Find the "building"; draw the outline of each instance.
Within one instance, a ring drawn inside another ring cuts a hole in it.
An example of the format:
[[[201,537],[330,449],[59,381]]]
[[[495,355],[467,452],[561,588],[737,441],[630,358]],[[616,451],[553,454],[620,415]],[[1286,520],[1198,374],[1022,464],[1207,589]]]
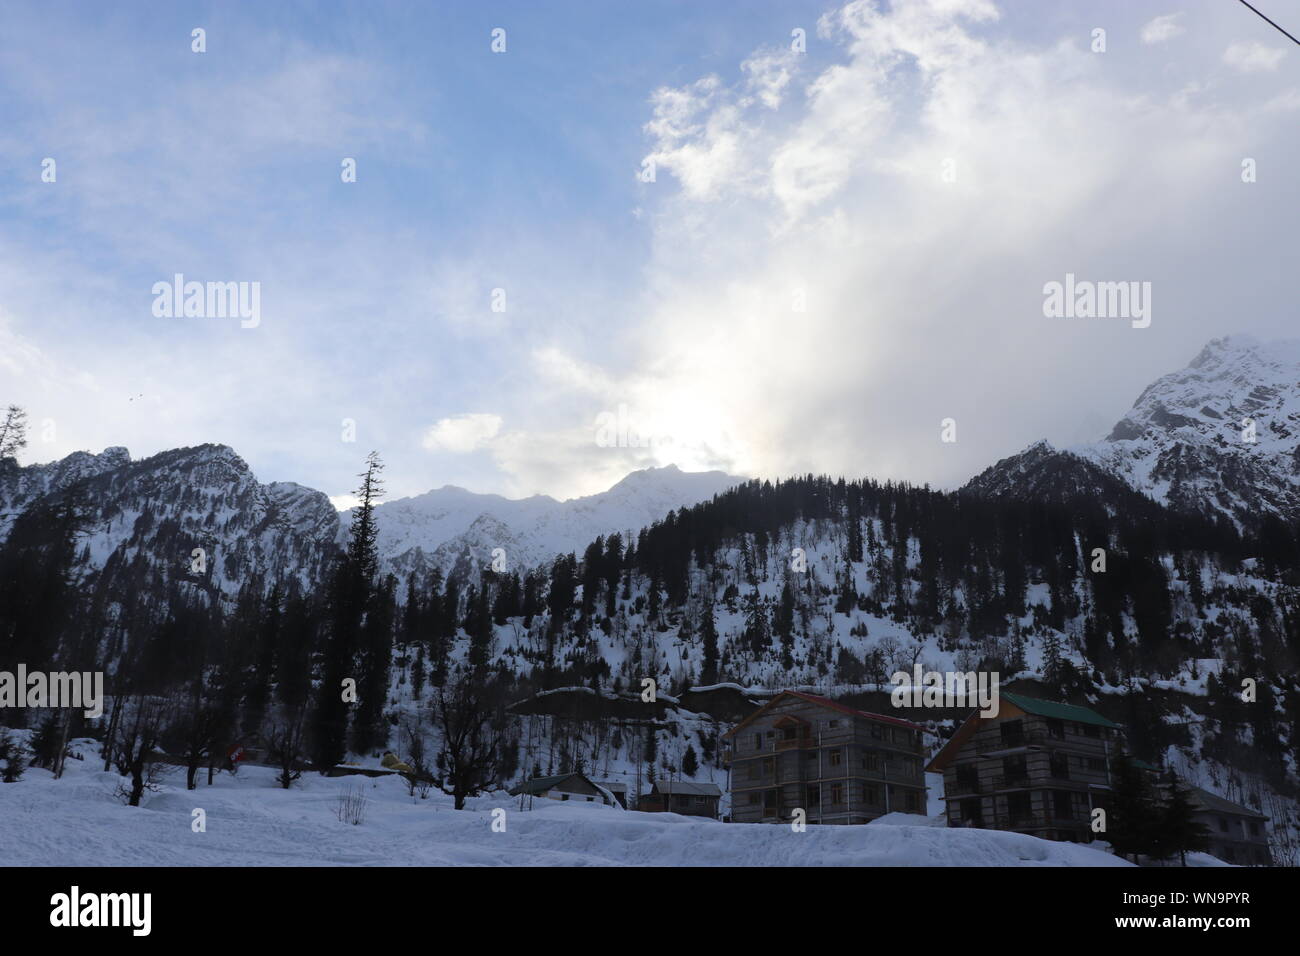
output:
[[[598,785],[609,792],[615,800],[622,808],[627,809],[627,802],[628,784],[624,782],[600,781]]]
[[[558,775],[534,778],[523,782],[509,791],[511,795],[529,798],[529,806],[532,798],[542,798],[562,801],[597,802],[613,806],[617,801],[611,792],[592,781],[585,774],[577,772]]]
[[[732,822],[782,822],[791,820],[796,809],[805,810],[807,823],[836,824],[862,824],[890,812],[925,813],[926,794],[922,763],[924,728],[904,720],[858,710],[816,695],[784,690],[725,734]]]
[[[1193,819],[1207,827],[1208,853],[1224,861],[1240,865],[1272,865],[1267,836],[1267,817],[1260,813],[1199,788],[1191,787],[1188,799],[1195,809]]]
[[[671,812],[685,815],[704,816],[717,819],[722,791],[717,784],[680,781],[655,781],[651,792],[640,797],[636,810],[651,812]]]
[[[945,811],[948,825],[1010,830],[1055,840],[1091,841],[1091,809],[1108,805],[1111,788],[1111,758],[1120,750],[1122,727],[1085,707],[1042,700],[1002,691],[997,716],[987,718],[973,712],[926,767],[929,772],[943,772]]]

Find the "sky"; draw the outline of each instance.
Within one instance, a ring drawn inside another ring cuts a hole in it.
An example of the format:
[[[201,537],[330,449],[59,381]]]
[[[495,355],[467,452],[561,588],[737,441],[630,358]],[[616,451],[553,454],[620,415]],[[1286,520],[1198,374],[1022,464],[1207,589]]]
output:
[[[449,484],[512,496],[594,494],[637,468],[668,464],[770,479],[811,472],[953,486],[1040,438],[1063,446],[1102,438],[1152,379],[1186,365],[1210,338],[1243,332],[1264,340],[1296,336],[1296,209],[1300,207],[1300,49],[1237,2],[942,1],[526,3],[4,3],[0,14],[0,403],[25,406],[32,429],[24,463],[125,445],[134,457],[207,442],[231,445],[263,481],[296,480],[346,503],[369,450],[381,452],[390,499]],[[1149,319],[1046,316],[1044,288],[1070,275],[1084,281],[1149,283]],[[257,322],[221,315],[160,315],[156,283],[257,283]],[[1255,5],[1297,34],[1300,0],[1261,0]]]

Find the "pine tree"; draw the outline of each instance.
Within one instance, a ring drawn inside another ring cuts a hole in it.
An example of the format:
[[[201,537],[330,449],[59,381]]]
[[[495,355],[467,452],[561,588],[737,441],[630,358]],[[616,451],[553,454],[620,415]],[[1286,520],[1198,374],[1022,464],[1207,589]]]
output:
[[[683,776],[688,777],[694,777],[699,768],[698,758],[693,746],[688,745],[682,759],[681,770]]]
[[[1178,854],[1182,866],[1186,867],[1186,853],[1207,850],[1210,831],[1206,826],[1194,819],[1195,808],[1190,800],[1190,791],[1182,786],[1178,778],[1171,773],[1164,802],[1159,820],[1156,857],[1162,859]]]
[[[1158,849],[1158,832],[1160,824],[1160,810],[1158,798],[1145,773],[1134,764],[1133,759],[1126,754],[1119,754],[1113,764],[1115,782],[1106,833],[1106,838],[1120,856],[1132,855],[1136,861],[1137,855],[1152,855]]]
[[[703,658],[700,677],[702,685],[709,686],[717,683],[719,679],[718,666],[719,658],[717,633],[713,607],[711,603],[706,605],[702,616],[701,627],[701,635],[703,643]]]
[[[331,588],[331,628],[324,654],[324,663],[314,722],[314,757],[317,768],[323,773],[343,759],[346,751],[348,704],[343,697],[344,679],[355,679],[355,659],[367,610],[371,602],[378,565],[377,536],[374,508],[382,493],[382,482],[379,476],[383,466],[376,451],[367,456],[366,470],[360,475],[363,484],[355,491],[360,503],[354,512],[346,552],[336,567]]]

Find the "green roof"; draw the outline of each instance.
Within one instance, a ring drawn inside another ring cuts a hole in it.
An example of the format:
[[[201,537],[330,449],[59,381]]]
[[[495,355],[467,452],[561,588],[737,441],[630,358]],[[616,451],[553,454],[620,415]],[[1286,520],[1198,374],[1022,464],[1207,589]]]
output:
[[[1084,707],[1052,701],[1047,701],[1003,691],[1000,696],[1028,713],[1048,718],[1072,721],[1110,728],[1118,728],[1121,726]]]

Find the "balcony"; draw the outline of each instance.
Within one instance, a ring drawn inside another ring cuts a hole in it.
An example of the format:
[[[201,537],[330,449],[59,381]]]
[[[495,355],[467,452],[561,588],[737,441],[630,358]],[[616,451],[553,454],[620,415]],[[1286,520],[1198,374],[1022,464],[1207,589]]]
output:
[[[981,755],[992,756],[1029,749],[1041,749],[1057,740],[1040,731],[1030,731],[1017,734],[1000,735],[976,741],[976,752]]]
[[[955,779],[950,783],[945,780],[945,796],[964,796],[977,795],[981,793],[981,788],[979,780],[967,780]]]
[[[1014,771],[993,778],[993,790],[1000,791],[1014,789],[1023,789],[1030,786],[1030,774],[1026,771]]]

